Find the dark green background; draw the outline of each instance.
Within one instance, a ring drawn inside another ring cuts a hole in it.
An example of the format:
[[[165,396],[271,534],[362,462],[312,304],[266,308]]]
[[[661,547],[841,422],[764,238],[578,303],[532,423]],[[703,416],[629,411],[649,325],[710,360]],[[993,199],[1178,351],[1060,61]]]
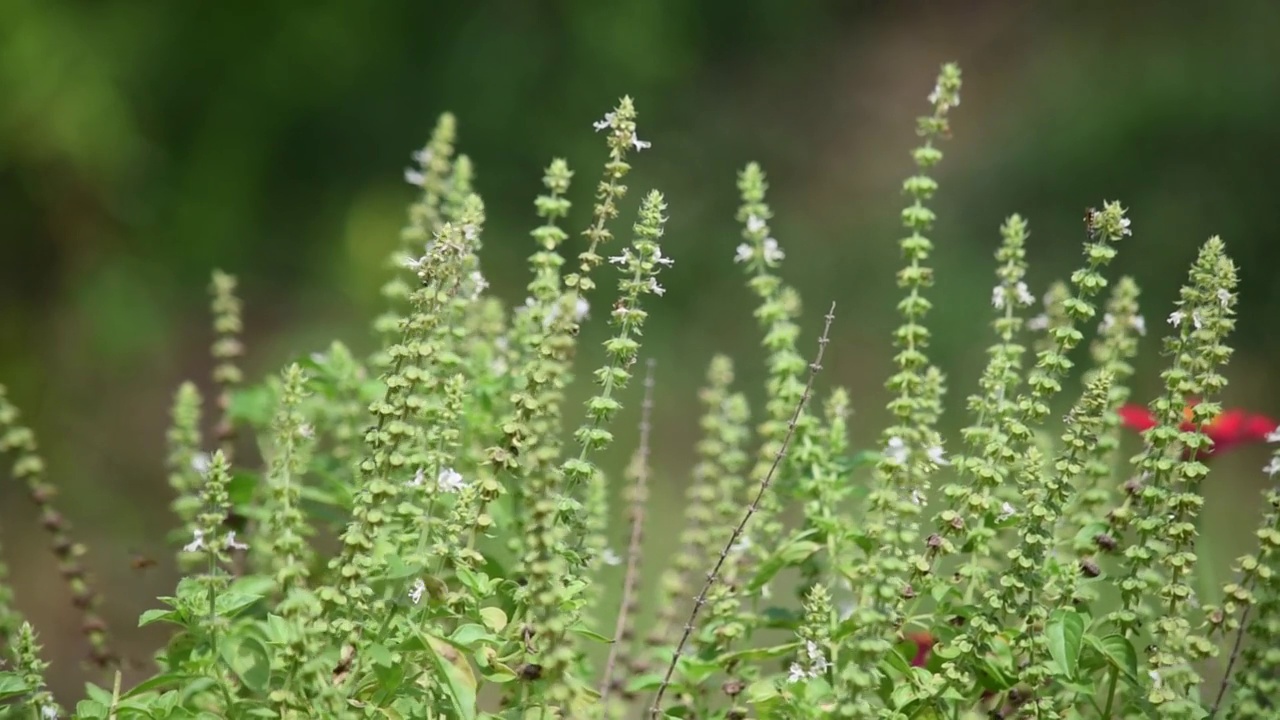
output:
[[[169,522],[162,462],[167,403],[181,378],[208,378],[206,287],[213,266],[239,274],[247,304],[248,365],[254,377],[336,336],[367,350],[386,259],[414,193],[400,175],[441,111],[454,111],[489,211],[485,264],[496,294],[520,302],[540,172],[552,156],[566,156],[576,172],[577,229],[605,154],[590,124],[628,93],[640,108],[639,134],[654,146],[636,158],[627,211],[615,231],[626,237],[638,197],[651,186],[666,190],[671,212],[665,252],[676,259],[646,335],[646,351],[658,359],[657,460],[661,503],[677,507],[691,456],[695,391],[712,351],[732,352],[746,381],[759,380],[758,335],[734,250],[735,171],[754,158],[770,173],[776,233],[788,255],[783,272],[808,301],[805,330],[815,330],[828,301],[840,304],[823,381],[852,388],[856,446],[872,443],[884,419],[902,179],[909,173],[914,124],[942,61],[959,61],[966,81],[939,179],[933,355],[950,375],[949,408],[959,409],[981,366],[998,225],[1015,210],[1031,221],[1031,284],[1036,296],[1078,264],[1084,207],[1119,198],[1130,210],[1134,232],[1112,270],[1137,276],[1152,330],[1162,325],[1199,242],[1221,233],[1241,268],[1242,298],[1228,400],[1279,415],[1280,283],[1276,158],[1280,156],[1280,5],[1266,0],[1204,4],[872,3],[654,0],[529,2],[101,3],[60,0],[5,0],[0,15],[0,377],[40,433],[64,510],[93,549],[86,562],[110,593],[106,613],[134,656],[148,651],[158,636],[131,630],[137,613],[172,586],[167,570],[140,576],[128,567],[129,549],[159,550]],[[0,483],[0,523],[21,606],[43,632],[59,690],[79,688],[77,623],[20,491]],[[1224,562],[1245,546],[1265,453],[1255,446],[1220,459],[1208,490],[1212,556]],[[1159,386],[1156,334],[1145,338],[1137,392],[1144,402]],[[602,356],[598,323],[585,331],[582,372]],[[620,418],[625,453],[635,416]],[[649,533],[658,548],[674,533]]]

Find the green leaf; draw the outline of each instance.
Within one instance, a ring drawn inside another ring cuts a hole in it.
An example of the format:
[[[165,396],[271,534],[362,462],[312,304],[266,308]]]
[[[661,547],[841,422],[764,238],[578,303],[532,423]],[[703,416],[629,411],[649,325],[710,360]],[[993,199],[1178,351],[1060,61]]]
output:
[[[506,569],[516,564],[516,560],[505,543],[496,543],[486,548],[484,561],[480,568],[492,578],[510,578],[514,575]],[[509,527],[514,513],[524,510],[507,509],[501,502],[510,499],[510,494],[506,494],[496,503],[490,503],[490,513],[494,520],[494,528],[501,528]]]
[[[1132,643],[1121,634],[1112,634],[1099,638],[1092,635],[1085,636],[1085,641],[1105,658],[1108,664],[1120,670],[1122,675],[1126,681],[1135,686],[1139,686],[1137,653]]]
[[[157,622],[169,622],[180,625],[185,625],[178,611],[167,609],[152,609],[144,612],[140,617],[138,627],[142,627]]]
[[[374,642],[365,647],[365,652],[372,661],[375,666],[384,667],[390,667],[393,663],[393,656],[389,649],[381,643]]]
[[[179,707],[179,703],[183,701],[183,696],[177,691],[172,690],[162,693],[152,704],[153,715],[158,718],[190,717],[191,713]],[[210,681],[206,678],[196,678],[183,686],[185,692],[190,692],[191,685],[202,683],[207,686]]]
[[[909,675],[912,671],[912,667],[908,658],[914,656],[916,652],[916,644],[908,640],[897,643],[883,659],[882,663],[886,664],[893,669],[904,675]]]
[[[456,570],[456,575],[460,583],[478,597],[486,597],[492,594],[493,581],[485,573],[476,573],[463,566],[459,566]]]
[[[1071,681],[1077,679],[1078,667],[1084,635],[1085,623],[1083,616],[1073,610],[1067,609],[1058,609],[1051,614],[1045,629],[1048,640],[1048,649],[1052,658],[1063,676]]]
[[[395,697],[404,683],[406,670],[410,667],[403,663],[385,663],[377,662],[370,666],[376,679],[376,683],[379,693],[384,697]],[[394,715],[387,715],[387,708],[381,708],[385,717],[398,717]]]
[[[87,699],[96,701],[105,705],[109,706],[113,701],[112,693],[104,688],[92,683],[85,683],[85,692]]]
[[[698,686],[718,671],[721,670],[721,666],[716,660],[699,658],[694,656],[685,655],[680,658],[677,668],[682,678],[688,686]]]
[[[904,682],[896,685],[891,694],[890,704],[894,708],[900,711],[917,699],[919,691],[911,682]]]
[[[468,660],[451,644],[446,640],[426,632],[418,632],[429,651],[429,655],[439,674],[445,678],[445,691],[459,720],[473,720],[476,716],[476,693],[477,683]]]
[[[745,693],[748,703],[753,705],[766,704],[781,698],[777,687],[773,681],[769,679],[762,679],[754,682],[747,688]]]
[[[163,602],[176,608],[196,606],[207,612],[208,604],[208,597],[207,588],[197,577],[185,576],[178,581],[175,598],[165,597],[158,598]]]
[[[506,614],[501,608],[495,607],[483,607],[479,612],[483,622],[488,629],[495,633],[500,632],[508,623],[508,619]]]
[[[953,643],[940,643],[933,646],[930,650],[930,659],[936,657],[943,660],[950,660],[959,657],[962,650]],[[915,647],[914,642],[911,646],[911,653],[914,658]]]
[[[935,603],[941,605],[952,595],[960,595],[959,588],[950,582],[943,582],[937,584],[930,590],[930,594]]]
[[[268,644],[277,645],[284,645],[288,643],[293,639],[295,635],[293,627],[288,620],[279,615],[272,613],[267,613],[265,633]]]
[[[108,717],[110,710],[109,706],[93,700],[82,700],[76,705],[75,718],[89,720]]]
[[[197,641],[193,634],[185,630],[174,635],[158,658],[163,667],[172,672],[186,671],[186,665],[196,651]],[[192,683],[201,682],[198,680],[193,680],[183,686],[184,690],[189,690]]]
[[[121,695],[122,699],[127,699],[154,691],[170,685],[181,686],[185,680],[192,676],[186,673],[164,673],[143,681]]]
[[[992,639],[989,653],[980,659],[980,678],[984,688],[993,692],[1001,692],[1013,688],[1017,683],[1018,675],[1014,668],[1015,661],[1011,645],[1003,636],[998,635]]]
[[[766,559],[761,565],[747,587],[747,592],[755,592],[765,585],[784,568],[797,565],[811,556],[823,547],[820,543],[803,540],[797,540],[784,545]]]
[[[244,636],[237,639],[229,639],[220,643],[223,659],[241,681],[245,687],[255,692],[260,692],[267,687],[270,679],[270,656],[265,646],[256,637]]]
[[[28,693],[31,689],[22,677],[16,673],[10,672],[0,672],[0,701]]]
[[[216,614],[221,617],[233,617],[263,598],[262,594],[237,592],[230,590],[217,595],[214,604]]]
[[[474,649],[478,643],[487,642],[497,645],[499,640],[489,633],[484,626],[473,623],[469,623],[460,626],[451,634],[450,639],[455,645],[469,649]]]
[[[1094,695],[1097,690],[1092,685],[1076,681],[1066,680],[1060,682],[1061,687],[1074,693],[1082,697],[1088,697]]]

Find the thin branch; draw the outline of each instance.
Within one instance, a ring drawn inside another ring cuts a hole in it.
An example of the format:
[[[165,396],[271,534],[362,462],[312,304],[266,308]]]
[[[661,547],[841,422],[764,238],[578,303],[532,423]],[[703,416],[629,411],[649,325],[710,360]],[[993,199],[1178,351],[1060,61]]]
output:
[[[823,331],[818,341],[818,349],[815,359],[809,366],[809,374],[804,392],[795,409],[787,428],[787,432],[768,472],[762,480],[756,494],[747,510],[718,556],[716,563],[706,577],[706,581],[696,599],[678,644],[657,691],[649,712],[650,718],[657,718],[661,712],[662,700],[686,645],[694,629],[698,613],[705,604],[707,596],[716,581],[728,555],[743,533],[747,524],[758,510],[759,503],[769,488],[792,439],[799,420],[811,395],[816,376],[822,368],[822,360],[829,341],[829,331],[834,318],[835,302],[824,317],[825,321]]]
[[[613,688],[613,676],[633,602],[633,598],[638,581],[649,475],[650,442],[654,387],[654,359],[649,359],[646,364],[646,371],[639,429],[639,441],[636,454],[634,494],[631,505],[631,530],[627,556],[627,566],[619,613],[615,624],[614,639],[608,655],[600,688],[600,704],[605,705]]]
[[[1240,622],[1225,671],[1224,675],[1213,704],[1208,715],[1208,720],[1212,720],[1216,715],[1231,683],[1233,670],[1241,651],[1249,617],[1253,604],[1246,605],[1241,614]],[[1251,591],[1253,583],[1249,582],[1246,589]]]

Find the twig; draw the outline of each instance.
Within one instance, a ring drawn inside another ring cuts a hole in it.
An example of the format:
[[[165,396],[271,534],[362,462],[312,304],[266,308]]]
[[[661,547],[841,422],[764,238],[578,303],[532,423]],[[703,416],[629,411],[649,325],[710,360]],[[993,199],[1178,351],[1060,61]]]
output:
[[[707,595],[717,579],[720,571],[733,547],[737,543],[747,524],[757,511],[760,501],[769,488],[793,437],[799,419],[811,395],[816,375],[822,368],[822,360],[829,341],[829,331],[834,318],[835,302],[824,317],[825,321],[823,331],[818,341],[818,349],[815,359],[809,366],[809,373],[805,389],[788,424],[787,431],[768,472],[762,480],[754,498],[726,544],[722,549],[712,570],[707,574],[705,582],[696,599],[678,644],[657,691],[649,712],[651,718],[659,717],[663,697],[670,684],[672,676],[694,627],[698,613],[706,602]]]
[[[633,596],[638,582],[649,474],[650,439],[654,384],[654,361],[650,358],[646,364],[646,372],[639,430],[639,440],[636,455],[635,485],[631,508],[631,530],[627,555],[627,567],[624,582],[620,610],[615,624],[614,637],[606,662],[600,692],[602,706],[607,702],[613,686],[613,676],[622,642],[632,608]]]
[[[1223,678],[1212,706],[1208,715],[1208,720],[1212,720],[1216,715],[1231,683],[1234,666],[1238,659],[1247,627],[1248,618],[1253,606],[1251,602],[1242,611],[1239,625]],[[1248,589],[1252,590],[1252,582]]]

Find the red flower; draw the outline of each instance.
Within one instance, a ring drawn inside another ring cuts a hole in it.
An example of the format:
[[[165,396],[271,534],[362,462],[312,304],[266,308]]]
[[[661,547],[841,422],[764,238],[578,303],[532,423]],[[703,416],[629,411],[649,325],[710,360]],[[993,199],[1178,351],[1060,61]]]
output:
[[[1212,447],[1202,448],[1199,455],[1202,460],[1241,444],[1264,442],[1280,427],[1280,422],[1264,415],[1256,414],[1237,408],[1233,408],[1224,411],[1203,428],[1203,432],[1213,443]],[[1139,432],[1143,432],[1157,425],[1157,420],[1146,406],[1130,404],[1121,407],[1118,411],[1122,424]],[[1192,400],[1184,410],[1184,418],[1179,428],[1182,431],[1194,431],[1196,427],[1192,420],[1191,408],[1199,402]]]
[[[922,667],[927,663],[932,647],[936,644],[936,640],[928,631],[918,631],[907,634],[906,639],[914,644],[916,648],[916,652],[911,661],[912,667]]]
[[[932,649],[937,643],[937,639],[928,631],[921,630],[905,634],[905,639],[915,645],[916,651],[910,663],[912,667],[924,667],[928,662]],[[980,699],[984,701],[988,700],[996,694],[993,690],[983,689]]]

